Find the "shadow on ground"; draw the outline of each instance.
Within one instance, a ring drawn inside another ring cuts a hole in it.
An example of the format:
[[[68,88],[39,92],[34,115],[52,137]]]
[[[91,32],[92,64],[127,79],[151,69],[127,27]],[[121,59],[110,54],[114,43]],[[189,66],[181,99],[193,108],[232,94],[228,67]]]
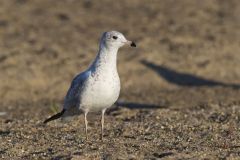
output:
[[[164,66],[157,65],[151,62],[145,60],[141,60],[140,62],[147,67],[151,69],[157,73],[160,76],[169,82],[180,86],[195,87],[207,86],[210,87],[220,86],[225,87],[231,87],[235,89],[239,89],[240,87],[240,85],[236,84],[228,84],[226,83],[213,80],[211,80],[198,76],[187,73],[182,73],[166,67]]]
[[[130,109],[154,109],[167,108],[167,105],[165,104],[160,105],[152,104],[143,103],[131,102],[122,101],[118,101],[114,104],[118,107],[121,107],[119,106],[124,107]]]
[[[113,106],[106,111],[107,114],[111,114],[109,113],[116,111],[120,109],[120,107],[131,109],[131,110],[136,109],[159,109],[168,108],[169,105],[165,102],[162,103],[164,104],[158,104],[160,105],[155,104],[141,103],[134,102],[124,101],[117,101]]]

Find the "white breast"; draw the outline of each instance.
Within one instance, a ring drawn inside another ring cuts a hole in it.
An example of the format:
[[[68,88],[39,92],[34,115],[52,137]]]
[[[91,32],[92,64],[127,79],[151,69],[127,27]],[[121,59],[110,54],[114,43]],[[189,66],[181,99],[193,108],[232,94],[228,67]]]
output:
[[[83,90],[80,99],[80,109],[84,110],[93,111],[97,111],[102,110],[102,109],[111,107],[117,100],[119,96],[120,90],[120,82],[118,74],[116,70],[107,70],[109,71],[104,70],[104,71],[93,72],[89,78],[86,83],[86,87]]]

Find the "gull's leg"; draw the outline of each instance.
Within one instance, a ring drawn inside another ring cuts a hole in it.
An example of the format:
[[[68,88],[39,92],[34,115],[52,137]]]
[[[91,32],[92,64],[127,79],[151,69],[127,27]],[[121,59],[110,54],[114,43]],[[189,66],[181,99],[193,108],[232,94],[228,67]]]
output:
[[[101,124],[101,140],[103,140],[104,124],[104,116],[106,109],[102,110]]]
[[[84,112],[84,116],[85,124],[85,128],[86,140],[88,140],[88,132],[87,134],[88,125],[87,116],[88,112]]]

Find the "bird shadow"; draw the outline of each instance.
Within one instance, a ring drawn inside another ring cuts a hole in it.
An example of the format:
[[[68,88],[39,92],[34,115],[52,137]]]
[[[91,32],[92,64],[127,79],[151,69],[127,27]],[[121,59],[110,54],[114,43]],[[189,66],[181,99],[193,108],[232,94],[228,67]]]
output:
[[[123,107],[130,109],[154,109],[167,108],[167,104],[161,104],[157,105],[155,104],[141,103],[131,102],[121,101],[117,101],[115,104],[115,106],[120,107],[120,106]]]
[[[126,108],[131,110],[138,109],[162,109],[170,107],[168,103],[164,101],[162,104],[158,104],[157,106],[157,104],[141,103],[136,102],[122,101],[117,101],[113,106],[106,111],[107,114],[111,114],[113,112],[117,111],[121,108]]]
[[[223,82],[207,79],[202,77],[187,73],[182,73],[174,70],[162,65],[157,65],[151,62],[144,60],[139,61],[145,66],[156,72],[157,74],[169,82],[180,86],[191,87],[200,87],[204,86],[213,87],[218,86],[227,87],[231,87],[235,89],[239,89],[240,87],[240,85],[236,84],[228,84]]]

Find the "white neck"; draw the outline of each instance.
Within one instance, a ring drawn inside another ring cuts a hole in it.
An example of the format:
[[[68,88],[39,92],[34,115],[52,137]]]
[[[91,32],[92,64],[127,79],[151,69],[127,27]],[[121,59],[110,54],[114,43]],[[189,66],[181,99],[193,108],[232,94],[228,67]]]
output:
[[[101,69],[102,70],[103,68],[106,69],[116,70],[117,68],[117,56],[118,48],[114,47],[107,47],[104,45],[100,45],[98,53],[95,59],[91,65],[90,68],[94,69],[95,70]]]

